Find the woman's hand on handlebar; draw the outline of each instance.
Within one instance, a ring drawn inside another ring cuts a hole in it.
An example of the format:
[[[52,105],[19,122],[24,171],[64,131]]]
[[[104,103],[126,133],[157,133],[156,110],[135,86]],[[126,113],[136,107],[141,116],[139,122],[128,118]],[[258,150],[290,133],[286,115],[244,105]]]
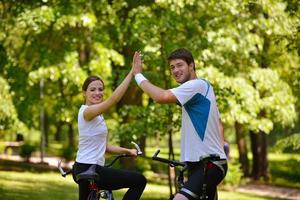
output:
[[[136,157],[137,155],[141,155],[142,153],[142,151],[141,151],[139,146],[135,143],[134,142],[130,142],[136,147],[132,149],[120,147],[119,146],[115,146],[108,144],[106,146],[106,152],[109,153],[124,155],[126,155]]]
[[[138,153],[137,149],[128,149],[128,153],[125,154],[135,157],[139,154]]]

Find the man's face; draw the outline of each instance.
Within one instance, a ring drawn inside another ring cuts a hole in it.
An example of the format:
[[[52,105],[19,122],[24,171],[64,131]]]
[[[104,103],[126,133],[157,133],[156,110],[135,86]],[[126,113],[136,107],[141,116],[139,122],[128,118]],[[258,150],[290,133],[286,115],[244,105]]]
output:
[[[172,75],[176,81],[177,82],[181,84],[191,79],[191,74],[194,70],[193,69],[193,64],[192,62],[189,66],[184,60],[180,59],[174,59],[169,62],[170,68]]]
[[[84,94],[86,101],[86,105],[90,105],[95,104],[102,102],[103,94],[104,87],[102,81],[98,80],[95,80],[89,84],[87,89],[84,93]]]

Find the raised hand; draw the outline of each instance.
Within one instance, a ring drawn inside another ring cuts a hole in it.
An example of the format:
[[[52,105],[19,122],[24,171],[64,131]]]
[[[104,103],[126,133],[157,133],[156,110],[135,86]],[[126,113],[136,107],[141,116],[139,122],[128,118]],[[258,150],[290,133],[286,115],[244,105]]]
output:
[[[132,70],[134,75],[142,72],[142,66],[143,62],[142,60],[142,56],[140,52],[136,51],[133,58],[133,63]]]

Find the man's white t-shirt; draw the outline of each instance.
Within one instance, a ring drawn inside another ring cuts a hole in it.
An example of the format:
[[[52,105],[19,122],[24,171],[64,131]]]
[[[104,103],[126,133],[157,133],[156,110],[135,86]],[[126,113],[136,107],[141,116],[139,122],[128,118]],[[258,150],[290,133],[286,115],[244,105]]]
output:
[[[181,139],[181,161],[198,162],[201,156],[206,156],[210,154],[219,154],[221,159],[227,159],[222,145],[222,140],[220,132],[220,117],[213,89],[211,85],[205,79],[195,79],[186,82],[179,86],[170,90],[178,100],[182,107],[182,116]]]
[[[96,164],[104,166],[105,162],[105,157],[104,157],[106,149],[107,136],[108,130],[104,119],[102,115],[96,117],[90,121],[86,121],[83,116],[83,111],[89,106],[85,105],[82,105],[79,110],[78,117],[79,144],[77,153],[76,162],[80,163],[91,164]]]

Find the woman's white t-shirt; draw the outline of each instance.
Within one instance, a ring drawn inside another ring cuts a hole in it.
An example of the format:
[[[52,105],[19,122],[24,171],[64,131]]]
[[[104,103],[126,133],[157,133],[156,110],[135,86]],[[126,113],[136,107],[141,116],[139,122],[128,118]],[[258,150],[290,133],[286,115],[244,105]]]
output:
[[[104,157],[106,149],[107,136],[108,130],[104,119],[102,115],[96,117],[90,121],[86,121],[83,116],[83,111],[89,106],[85,105],[82,105],[79,110],[78,117],[79,144],[77,153],[76,162],[80,163],[91,164],[96,164],[104,166],[105,162],[105,157]]]

